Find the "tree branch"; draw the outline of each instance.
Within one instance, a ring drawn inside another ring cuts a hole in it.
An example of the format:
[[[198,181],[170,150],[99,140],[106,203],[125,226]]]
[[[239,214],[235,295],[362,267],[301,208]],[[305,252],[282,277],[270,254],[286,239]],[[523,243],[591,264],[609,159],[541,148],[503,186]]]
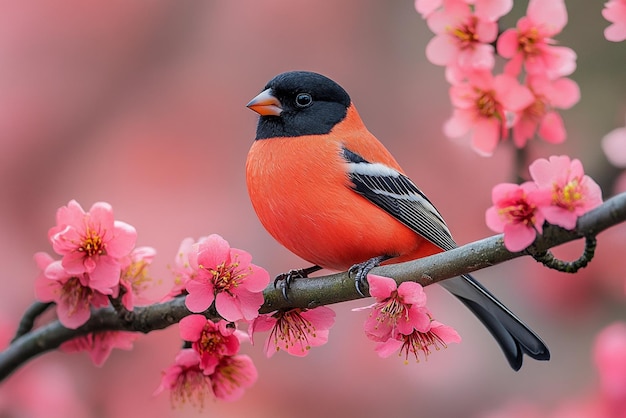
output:
[[[605,201],[602,205],[579,218],[576,230],[569,231],[547,224],[543,233],[528,250],[513,254],[504,247],[502,235],[493,236],[444,252],[428,257],[403,263],[383,266],[373,269],[372,273],[393,278],[399,283],[406,281],[414,281],[426,286],[450,278],[498,264],[525,255],[540,254],[553,247],[587,236],[594,236],[606,229],[626,221],[626,192]],[[107,331],[130,331],[146,333],[171,326],[189,314],[183,295],[167,302],[134,309],[121,315],[112,307],[94,310],[89,321],[74,331],[66,328],[56,321],[17,337],[6,350],[0,353],[0,381],[7,377],[24,363],[37,356],[57,348],[64,342],[89,333]],[[271,284],[264,292],[265,302],[259,312],[266,313],[293,307],[310,308],[362,298],[356,290],[354,280],[345,272],[306,280],[296,280],[291,284],[288,301],[284,300],[280,287],[276,290]],[[211,307],[205,314],[208,318],[219,318]]]

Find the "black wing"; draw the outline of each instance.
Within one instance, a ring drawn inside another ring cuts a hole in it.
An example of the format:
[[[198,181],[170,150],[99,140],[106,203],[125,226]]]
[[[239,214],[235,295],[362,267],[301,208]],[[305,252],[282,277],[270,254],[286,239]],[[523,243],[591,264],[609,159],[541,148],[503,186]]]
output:
[[[399,221],[437,246],[445,250],[449,250],[456,247],[449,230],[443,219],[435,207],[410,179],[396,170],[379,163],[371,163],[359,155],[344,147],[342,151],[343,157],[348,164],[348,173],[354,191],[360,194],[387,212]]]
[[[359,155],[344,147],[342,152],[348,166],[348,173],[354,190],[410,228],[444,250],[453,249],[456,245],[446,225],[438,211],[410,179],[397,171],[382,164],[369,162]],[[522,364],[523,352],[538,360],[548,360],[550,356],[549,350],[540,338],[474,278],[468,274],[463,276],[442,281],[441,285],[457,297],[477,316],[496,339],[513,369],[518,370]]]

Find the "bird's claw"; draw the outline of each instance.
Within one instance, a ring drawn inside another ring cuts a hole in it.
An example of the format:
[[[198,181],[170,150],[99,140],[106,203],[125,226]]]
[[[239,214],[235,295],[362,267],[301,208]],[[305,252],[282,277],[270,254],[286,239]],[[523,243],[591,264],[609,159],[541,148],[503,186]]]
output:
[[[307,278],[309,274],[310,274],[321,269],[321,267],[317,266],[312,266],[312,267],[301,269],[293,269],[286,273],[282,273],[277,276],[274,281],[274,288],[277,288],[277,284],[282,281],[281,291],[282,289],[282,294],[285,300],[289,302],[288,291],[291,287],[291,283],[296,279]]]
[[[364,262],[353,265],[348,271],[349,276],[354,277],[355,283],[355,287],[358,293],[364,297],[368,297],[364,292],[368,292],[369,284],[367,280],[367,276],[372,269],[380,265],[380,263],[390,258],[389,256],[377,256],[379,257],[374,257]]]
[[[283,298],[288,301],[289,300],[288,295],[288,291],[290,288],[292,282],[297,278],[301,278],[302,276],[299,269],[293,269],[286,273],[282,273],[277,276],[274,281],[274,288],[277,288],[278,283],[281,282],[281,287]]]
[[[365,293],[362,289],[362,286],[369,286],[366,279],[367,277],[367,271],[364,270],[362,264],[356,264],[351,267],[348,271],[349,276],[354,278],[355,283],[355,287],[359,295],[366,297]]]

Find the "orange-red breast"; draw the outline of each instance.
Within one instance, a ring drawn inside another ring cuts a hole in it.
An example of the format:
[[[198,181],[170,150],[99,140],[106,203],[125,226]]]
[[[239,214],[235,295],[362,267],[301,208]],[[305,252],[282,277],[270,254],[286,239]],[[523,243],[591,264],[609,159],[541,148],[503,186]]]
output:
[[[315,73],[299,71],[283,73],[273,78],[247,106],[260,114],[255,140],[249,152],[246,165],[247,186],[253,206],[262,224],[277,241],[302,258],[320,267],[336,270],[346,270],[356,266],[365,272],[383,260],[392,263],[411,260],[454,248],[456,245],[441,215],[426,197],[407,176],[391,154],[366,128],[346,91],[331,79]],[[549,351],[541,339],[469,274],[440,283],[460,299],[483,323],[496,339],[512,367],[517,370],[521,367],[523,352],[538,360],[549,360]]]

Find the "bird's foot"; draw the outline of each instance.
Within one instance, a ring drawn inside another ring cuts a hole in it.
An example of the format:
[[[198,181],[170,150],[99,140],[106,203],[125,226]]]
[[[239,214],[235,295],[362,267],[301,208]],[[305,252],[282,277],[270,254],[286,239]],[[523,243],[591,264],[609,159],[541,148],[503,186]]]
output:
[[[367,276],[370,271],[384,261],[392,257],[386,255],[380,256],[374,257],[364,262],[353,265],[348,271],[349,276],[354,277],[356,290],[361,296],[366,297],[364,290],[367,291],[369,287],[367,280]]]
[[[287,302],[289,300],[288,295],[288,291],[290,288],[292,282],[296,279],[307,278],[309,274],[321,270],[322,267],[315,265],[310,267],[302,269],[293,269],[286,273],[282,273],[277,276],[274,281],[274,288],[277,288],[278,283],[281,282],[282,295]]]

